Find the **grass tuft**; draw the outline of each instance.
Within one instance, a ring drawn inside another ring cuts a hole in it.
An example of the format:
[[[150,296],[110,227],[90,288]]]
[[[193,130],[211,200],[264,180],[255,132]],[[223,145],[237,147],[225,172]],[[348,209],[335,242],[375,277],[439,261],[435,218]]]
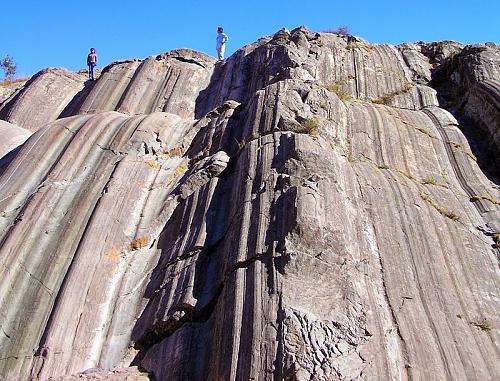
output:
[[[346,49],[348,50],[352,50],[358,48],[358,49],[362,47],[359,44],[355,43],[350,43],[346,45]]]
[[[481,200],[485,200],[490,202],[495,205],[500,205],[500,201],[494,199],[489,196],[483,196],[477,195],[470,197],[470,199],[471,202],[476,202]]]
[[[129,248],[132,251],[134,251],[144,247],[147,246],[148,243],[150,239],[149,235],[144,235],[146,236],[139,237],[135,239],[130,243]]]
[[[299,125],[292,128],[291,131],[297,133],[308,134],[312,136],[317,136],[318,134],[319,121],[315,118],[311,118],[313,119],[308,119],[303,122]]]
[[[491,331],[494,327],[493,328],[493,323],[485,318],[482,319],[477,321],[470,322],[470,323],[483,331],[487,332]]]
[[[386,94],[382,96],[374,99],[373,98],[372,103],[385,105],[389,105],[390,104],[392,99],[393,99],[393,96],[389,94]]]
[[[372,103],[378,104],[389,105],[394,97],[408,92],[409,91],[415,86],[415,84],[411,82],[406,82],[402,89],[401,90],[397,90],[391,93],[385,94],[384,95],[379,97],[372,100]]]
[[[185,163],[181,163],[176,169],[173,174],[173,176],[177,177],[178,176],[185,173],[188,169],[188,165]]]
[[[428,194],[422,192],[421,194],[420,192],[420,197],[425,201],[427,202],[436,210],[442,215],[454,221],[459,221],[460,217],[454,213],[446,210],[441,207],[434,202],[430,197]]]
[[[429,177],[422,179],[421,182],[424,185],[428,185],[426,184],[432,185],[436,185],[436,179],[434,177],[430,176]]]
[[[153,160],[149,160],[151,161],[146,161],[146,164],[151,168],[156,168],[157,166],[157,162]]]
[[[420,127],[416,127],[417,130],[422,133],[430,137],[431,138],[436,139],[436,138],[432,133],[431,131],[425,128]]]
[[[163,156],[167,158],[170,157],[178,157],[182,156],[183,152],[181,147],[175,147],[169,150],[165,150],[162,154]]]
[[[5,87],[26,82],[31,78],[29,77],[21,77],[23,78],[11,79],[7,79],[0,81],[0,86]]]
[[[346,81],[335,81],[326,85],[325,88],[329,91],[335,93],[342,101],[346,101],[351,100],[353,99],[345,89],[344,87],[346,83]]]

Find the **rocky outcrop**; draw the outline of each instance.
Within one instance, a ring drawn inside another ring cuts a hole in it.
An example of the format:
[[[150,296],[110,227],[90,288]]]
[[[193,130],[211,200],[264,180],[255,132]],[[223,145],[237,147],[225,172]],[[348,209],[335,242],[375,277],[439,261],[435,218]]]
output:
[[[455,115],[454,97],[442,108],[443,87],[432,88],[448,64],[474,77],[479,84],[498,80],[495,45],[474,53],[452,43],[434,47],[423,44],[373,45],[355,37],[314,33],[300,27],[292,32],[284,30],[244,47],[222,64],[196,51],[180,50],[142,60],[125,61],[110,65],[95,82],[45,113],[46,123],[0,165],[0,325],[0,376],[4,379],[69,379],[86,370],[98,379],[141,377],[130,364],[159,380],[336,380],[498,380],[498,246],[500,199],[499,186],[485,176]],[[495,109],[470,114],[467,122],[481,124]],[[477,67],[454,62],[460,55],[477,57]],[[30,105],[19,97],[9,103],[9,111]],[[23,90],[35,94],[36,81]],[[472,94],[460,108],[472,107]],[[484,140],[492,134],[481,127]],[[491,105],[500,98],[492,92]],[[480,57],[492,57],[490,66]]]
[[[439,91],[442,103],[446,107],[456,115],[464,131],[474,147],[480,164],[498,184],[500,177],[500,170],[498,163],[500,140],[499,134],[500,128],[500,46],[491,43],[484,45],[476,45],[468,46],[448,59],[436,70],[432,83]]]
[[[6,80],[2,82],[0,82],[0,108],[4,102],[8,101],[11,96],[24,86],[28,79],[20,78],[21,79],[11,80]]]
[[[57,119],[66,106],[84,87],[85,74],[72,73],[63,69],[45,69],[34,76],[19,90],[7,101],[0,105],[0,119],[10,122],[30,131],[34,132],[48,123]],[[32,112],[36,109],[36,113]]]
[[[11,151],[26,141],[31,134],[31,132],[22,128],[16,126],[4,121],[0,120],[0,134],[1,138],[0,145],[0,157],[4,157],[6,155]]]

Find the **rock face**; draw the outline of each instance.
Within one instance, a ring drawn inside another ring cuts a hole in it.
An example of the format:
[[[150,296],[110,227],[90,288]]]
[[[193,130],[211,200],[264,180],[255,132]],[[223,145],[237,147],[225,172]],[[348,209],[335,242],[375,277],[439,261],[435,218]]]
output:
[[[313,33],[300,27],[292,32],[284,30],[244,47],[222,64],[198,52],[179,50],[148,59],[118,62],[104,69],[98,81],[85,85],[72,75],[53,70],[37,75],[0,110],[1,118],[37,132],[0,162],[0,380],[142,379],[134,365],[158,380],[499,380],[499,273],[500,191],[497,182],[500,87],[500,48],[494,44],[466,47],[455,43],[372,45],[356,37]],[[55,97],[47,99],[41,89],[44,75],[50,75]],[[478,163],[475,154],[489,158]]]
[[[31,134],[31,132],[22,128],[16,126],[4,121],[0,120],[0,134],[1,138],[0,143],[0,157],[4,157],[6,155],[15,148],[24,143]]]

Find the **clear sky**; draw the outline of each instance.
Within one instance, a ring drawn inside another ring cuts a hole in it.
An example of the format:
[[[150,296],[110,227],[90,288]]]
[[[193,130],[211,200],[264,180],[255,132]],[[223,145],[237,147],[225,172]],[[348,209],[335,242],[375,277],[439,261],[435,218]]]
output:
[[[241,1],[217,0],[208,1],[182,0],[171,1],[163,0],[78,1],[68,0],[2,0],[0,7],[1,17],[0,58],[8,54],[13,57],[18,66],[18,75],[31,75],[46,67],[64,67],[75,71],[86,67],[86,56],[90,47],[95,47],[100,59],[99,68],[114,61],[129,58],[143,58],[177,48],[186,47],[215,55],[215,41],[216,27],[221,24],[230,38],[226,56],[243,46],[263,36],[271,34],[284,27],[292,29],[302,24],[315,31],[334,29],[340,25],[348,25],[354,34],[374,43],[386,43],[397,44],[402,42],[452,40],[468,44],[490,41],[500,43],[500,0],[419,0],[339,1],[335,0]]]

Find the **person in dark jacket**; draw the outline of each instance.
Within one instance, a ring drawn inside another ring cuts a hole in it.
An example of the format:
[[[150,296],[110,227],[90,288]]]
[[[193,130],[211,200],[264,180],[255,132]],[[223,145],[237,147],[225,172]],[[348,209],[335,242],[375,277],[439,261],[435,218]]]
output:
[[[94,80],[94,68],[97,64],[97,59],[98,61],[97,55],[94,48],[91,48],[87,58],[87,64],[89,68],[89,78],[90,80]]]

